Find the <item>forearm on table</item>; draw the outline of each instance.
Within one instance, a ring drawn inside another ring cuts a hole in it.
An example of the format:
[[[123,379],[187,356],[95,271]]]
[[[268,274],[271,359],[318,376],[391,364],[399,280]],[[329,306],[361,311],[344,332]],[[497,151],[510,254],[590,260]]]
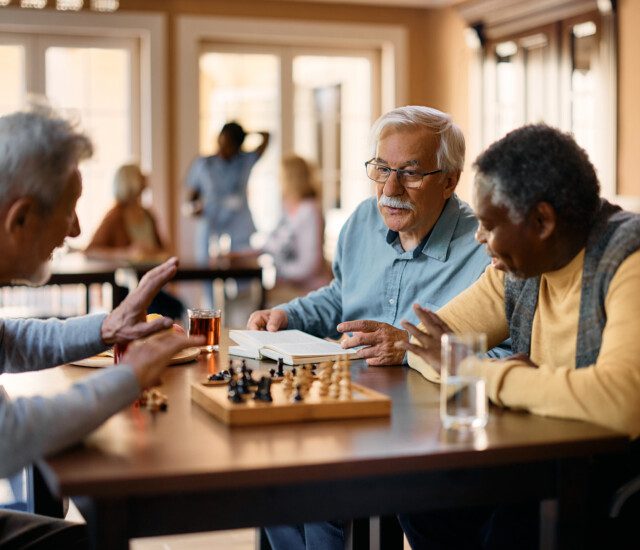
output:
[[[43,320],[29,319],[7,319],[0,321],[1,340],[0,353],[0,362],[5,372],[21,372],[48,368],[99,353],[108,347],[102,342],[100,330],[106,314],[95,314],[69,319],[64,321],[56,319]]]

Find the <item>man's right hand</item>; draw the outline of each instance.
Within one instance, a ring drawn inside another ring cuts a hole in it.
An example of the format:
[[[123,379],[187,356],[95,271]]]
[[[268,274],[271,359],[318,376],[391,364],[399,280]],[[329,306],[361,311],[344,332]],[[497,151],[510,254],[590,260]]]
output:
[[[247,325],[247,328],[251,330],[265,330],[273,332],[280,330],[286,329],[288,325],[288,317],[286,311],[279,309],[270,309],[268,310],[261,310],[253,312],[249,318]]]
[[[139,340],[130,344],[120,363],[129,365],[133,371],[142,390],[160,384],[160,376],[168,365],[171,358],[177,353],[185,348],[204,345],[205,341],[204,336],[189,337],[173,332],[165,332],[150,337],[145,340]]]

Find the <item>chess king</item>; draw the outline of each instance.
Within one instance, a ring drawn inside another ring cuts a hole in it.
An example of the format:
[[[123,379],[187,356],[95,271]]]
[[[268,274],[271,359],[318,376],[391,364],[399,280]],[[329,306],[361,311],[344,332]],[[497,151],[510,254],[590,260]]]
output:
[[[334,278],[330,284],[305,296],[269,310],[256,311],[249,317],[248,328],[275,331],[283,329],[298,329],[320,337],[342,337],[343,348],[363,346],[356,355],[371,366],[396,365],[406,362],[405,352],[396,346],[396,342],[408,342],[410,336],[399,326],[400,320],[419,321],[411,305],[416,302],[436,311],[474,282],[484,271],[490,260],[483,248],[474,238],[477,222],[470,207],[456,196],[455,191],[464,164],[465,144],[462,132],[449,115],[432,108],[420,106],[406,106],[389,111],[375,122],[371,131],[372,157],[365,164],[367,177],[375,184],[376,194],[360,204],[341,230],[333,265]],[[326,522],[301,526],[268,527],[267,534],[274,550],[311,548],[340,549],[344,547],[343,524]],[[497,349],[490,353],[501,357],[505,352]]]

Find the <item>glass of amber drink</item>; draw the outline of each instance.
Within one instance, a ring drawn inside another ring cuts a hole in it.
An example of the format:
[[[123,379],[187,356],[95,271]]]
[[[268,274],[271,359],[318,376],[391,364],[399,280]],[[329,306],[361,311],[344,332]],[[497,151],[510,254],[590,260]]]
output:
[[[189,323],[189,336],[205,336],[205,345],[202,349],[209,352],[218,350],[219,346],[221,329],[221,310],[217,309],[188,309]]]

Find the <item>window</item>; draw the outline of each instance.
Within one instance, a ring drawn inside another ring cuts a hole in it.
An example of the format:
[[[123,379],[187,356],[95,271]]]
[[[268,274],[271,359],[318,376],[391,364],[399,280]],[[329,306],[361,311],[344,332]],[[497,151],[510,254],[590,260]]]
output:
[[[469,157],[474,158],[480,151],[512,129],[527,123],[544,122],[570,132],[587,152],[598,171],[604,195],[612,199],[617,196],[615,167],[616,157],[616,121],[615,64],[613,30],[613,13],[609,11],[593,11],[594,4],[586,1],[574,3],[570,6],[561,0],[555,0],[556,12],[568,14],[564,19],[550,20],[554,14],[551,10],[521,14],[519,5],[485,17],[486,24],[474,26],[484,40],[476,62],[482,67],[472,78],[470,89],[483,89],[483,100],[475,106],[481,110],[481,117],[474,115],[475,135],[479,141]],[[530,29],[525,22],[546,19],[546,24]],[[462,8],[463,16],[470,18],[481,14],[477,11],[466,11]]]
[[[211,154],[217,150],[216,137],[224,123],[235,119],[248,131],[268,130],[273,138],[264,156],[252,172],[249,184],[249,203],[258,231],[265,233],[275,226],[280,216],[279,162],[283,154],[294,152],[318,165],[322,185],[324,210],[328,212],[345,210],[350,213],[359,202],[369,195],[371,188],[362,168],[362,162],[368,158],[367,147],[368,134],[374,115],[373,75],[375,71],[376,55],[372,52],[345,52],[328,49],[268,47],[258,48],[248,45],[204,44],[199,60],[200,90],[200,154]],[[256,136],[248,135],[246,149],[254,149]],[[335,227],[336,238],[340,227]]]

